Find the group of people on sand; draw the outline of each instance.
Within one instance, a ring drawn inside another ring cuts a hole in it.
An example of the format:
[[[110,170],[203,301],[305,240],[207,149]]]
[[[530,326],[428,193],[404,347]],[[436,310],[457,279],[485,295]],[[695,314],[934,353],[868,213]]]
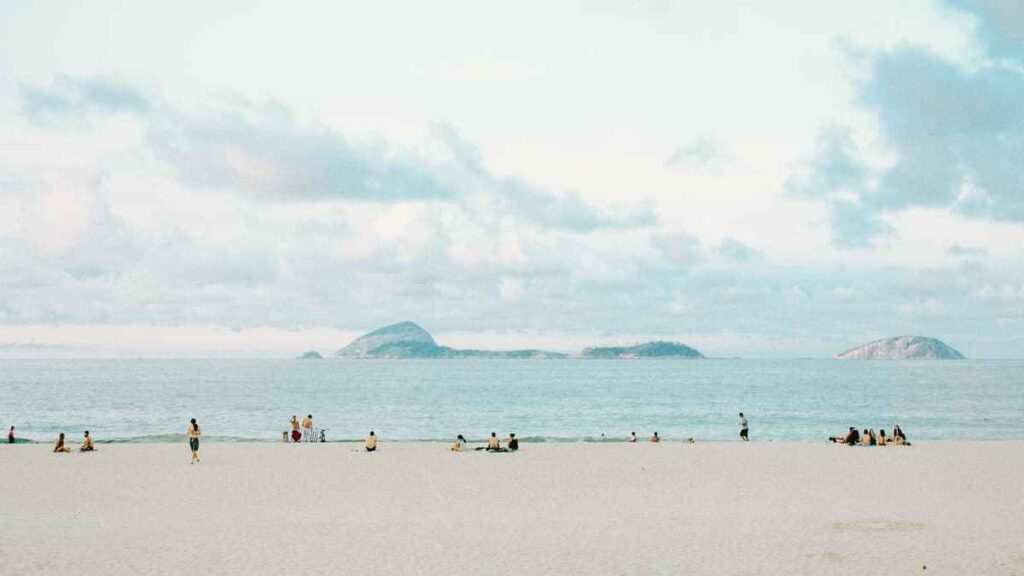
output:
[[[899,425],[894,425],[891,434],[887,436],[884,428],[882,428],[876,433],[874,429],[864,429],[863,432],[859,432],[856,427],[851,426],[846,433],[840,436],[829,437],[829,441],[839,444],[843,444],[851,446],[883,446],[891,444],[898,445],[910,445],[905,435]]]
[[[502,452],[500,453],[515,452],[519,450],[519,441],[515,433],[510,433],[506,441],[504,447],[495,432],[491,432],[486,445],[475,447],[473,451]],[[461,452],[467,450],[468,443],[462,434],[458,434],[455,443],[452,445],[450,450],[454,452]]]
[[[84,438],[82,443],[79,447],[79,452],[90,452],[96,450],[93,439],[88,430],[84,432]],[[65,433],[61,432],[58,437],[53,450],[54,453],[69,453],[73,450],[65,444]],[[13,426],[9,434],[9,442],[13,443]]]
[[[291,429],[291,441],[298,442],[305,440],[307,442],[316,442],[313,427],[313,416],[309,414],[300,422],[294,414],[290,419]]]

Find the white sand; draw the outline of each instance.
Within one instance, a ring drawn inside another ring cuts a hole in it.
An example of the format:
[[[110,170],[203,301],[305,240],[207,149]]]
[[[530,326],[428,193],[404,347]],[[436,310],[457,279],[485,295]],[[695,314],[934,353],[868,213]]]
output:
[[[666,444],[527,444],[519,454],[449,453],[446,445],[382,443],[380,453],[364,454],[353,445],[205,444],[202,463],[191,467],[186,445],[102,445],[97,453],[56,455],[43,445],[0,446],[0,572],[81,574],[220,573],[305,574],[1024,574],[1024,442],[920,443],[912,447],[856,448],[794,443]]]

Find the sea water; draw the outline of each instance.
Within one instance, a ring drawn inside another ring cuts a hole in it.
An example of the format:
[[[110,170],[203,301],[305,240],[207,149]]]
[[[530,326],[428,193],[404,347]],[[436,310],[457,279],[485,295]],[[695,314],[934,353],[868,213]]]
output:
[[[190,418],[198,418],[207,439],[280,441],[292,415],[313,415],[316,427],[326,429],[327,440],[360,439],[373,429],[383,440],[453,439],[459,432],[471,439],[512,432],[528,441],[625,440],[632,430],[644,439],[656,430],[665,440],[735,440],[738,434],[738,411],[748,415],[752,440],[822,440],[849,427],[887,429],[898,423],[911,439],[1024,439],[1024,361],[651,360],[116,360],[0,360],[0,426],[16,425],[22,438],[51,442],[62,431],[74,439],[88,428],[98,441],[151,441],[180,439]]]

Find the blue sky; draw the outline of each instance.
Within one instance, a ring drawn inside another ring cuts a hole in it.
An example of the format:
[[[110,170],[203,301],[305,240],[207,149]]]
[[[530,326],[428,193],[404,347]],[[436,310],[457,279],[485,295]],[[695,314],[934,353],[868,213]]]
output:
[[[0,354],[289,355],[305,349],[334,350],[359,333],[393,321],[416,320],[449,345],[495,348],[533,346],[564,350],[653,339],[679,339],[711,355],[765,357],[828,356],[876,337],[905,334],[935,335],[972,357],[1019,357],[1024,345],[1024,58],[1024,5],[1013,1],[777,2],[761,6],[654,1],[636,2],[388,3],[183,2],[165,6],[127,2],[5,3],[0,7]]]

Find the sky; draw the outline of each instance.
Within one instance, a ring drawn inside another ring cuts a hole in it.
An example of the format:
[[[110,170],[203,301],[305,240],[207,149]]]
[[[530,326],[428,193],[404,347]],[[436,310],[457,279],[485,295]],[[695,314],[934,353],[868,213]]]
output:
[[[457,2],[35,2],[12,0],[0,4],[0,356],[290,356],[313,348],[329,354],[363,332],[397,321],[415,320],[446,345],[495,349],[525,347],[567,350],[658,339],[682,341],[713,357],[828,357],[871,339],[906,334],[936,336],[973,358],[1021,358],[1024,352],[1024,2],[985,0],[819,2],[670,2],[665,0],[507,3]]]

